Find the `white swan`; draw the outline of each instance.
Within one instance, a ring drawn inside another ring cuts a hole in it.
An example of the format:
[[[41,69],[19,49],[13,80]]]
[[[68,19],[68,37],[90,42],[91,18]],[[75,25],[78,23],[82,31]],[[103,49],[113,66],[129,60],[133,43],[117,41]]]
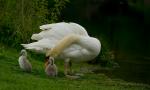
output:
[[[65,62],[65,66],[66,66],[65,70],[65,74],[67,74],[68,62],[72,61],[77,62],[88,61],[94,59],[100,53],[101,45],[100,41],[97,39],[93,37],[90,37],[87,32],[83,27],[78,24],[74,23],[68,23],[62,22],[58,23],[48,24],[40,26],[40,30],[41,29],[43,30],[41,32],[37,34],[33,34],[31,38],[31,39],[36,40],[38,41],[28,44],[22,44],[26,49],[33,50],[37,52],[47,53],[46,54],[46,56],[52,56],[50,57],[60,58],[64,60]]]

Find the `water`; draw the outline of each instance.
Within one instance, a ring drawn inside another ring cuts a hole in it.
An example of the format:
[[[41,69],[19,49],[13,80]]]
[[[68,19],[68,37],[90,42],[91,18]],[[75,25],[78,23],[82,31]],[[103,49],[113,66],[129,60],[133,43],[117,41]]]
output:
[[[114,78],[118,78],[123,79],[123,80],[132,82],[141,83],[150,84],[150,61],[149,59],[139,58],[133,59],[133,58],[131,59],[121,59],[116,61],[120,66],[120,68],[115,69],[115,70],[108,73],[107,74],[109,77]]]

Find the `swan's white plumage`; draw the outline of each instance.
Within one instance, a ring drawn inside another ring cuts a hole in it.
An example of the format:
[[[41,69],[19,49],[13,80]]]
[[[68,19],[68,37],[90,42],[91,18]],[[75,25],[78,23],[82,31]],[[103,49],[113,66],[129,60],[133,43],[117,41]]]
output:
[[[62,23],[58,23],[48,24],[40,26],[40,30],[41,28],[42,30],[41,32],[37,34],[33,34],[31,38],[31,39],[36,40],[38,41],[28,44],[21,44],[27,49],[34,50],[40,52],[46,53],[47,50],[52,48],[56,46],[59,42],[62,39],[68,35],[72,35],[71,34],[75,35],[80,38],[77,42],[72,44],[63,50],[59,57],[64,59],[69,58],[72,60],[77,61],[85,61],[90,60],[94,58],[99,54],[101,47],[100,41],[97,39],[89,36],[86,30],[81,26],[75,23],[70,23],[60,22]]]
[[[75,23],[66,23],[62,22],[60,23],[48,24],[40,26],[40,29],[44,30],[42,31],[38,34],[33,34],[31,38],[31,39],[36,40],[40,40],[44,38],[47,38],[55,40],[59,40],[63,38],[65,36],[69,34],[75,34],[84,36],[88,36],[88,35],[85,29],[79,25]]]
[[[31,50],[41,53],[45,53],[47,49],[49,49],[53,47],[54,47],[54,46],[56,42],[56,40],[48,39],[45,38],[40,40],[39,41],[28,44],[22,44],[25,48]]]

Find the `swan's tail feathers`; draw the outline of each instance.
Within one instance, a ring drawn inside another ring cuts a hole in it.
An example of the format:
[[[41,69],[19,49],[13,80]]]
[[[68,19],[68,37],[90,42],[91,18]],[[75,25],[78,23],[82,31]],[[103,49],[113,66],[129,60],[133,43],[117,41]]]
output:
[[[40,34],[33,34],[31,37],[32,40],[41,40],[42,38]]]
[[[55,23],[42,25],[39,27],[41,30],[49,30],[55,28],[53,27],[58,27],[63,24],[63,25],[68,23],[62,22],[59,23]]]
[[[55,25],[53,24],[44,24],[46,25],[41,25],[39,28],[42,30],[49,30]]]
[[[32,45],[28,44],[20,44],[26,49],[32,50],[36,49],[35,50],[39,48],[34,46],[34,48]]]
[[[51,47],[54,47],[55,43],[47,39],[43,39],[36,42],[34,42],[27,44],[21,44],[25,49],[29,49],[29,50],[43,53],[44,52],[45,54],[46,50],[53,48]]]
[[[47,49],[48,48],[42,48],[30,45],[31,44],[21,44],[24,48],[34,52],[41,53],[45,53]]]
[[[26,49],[27,48],[27,44],[20,44]]]

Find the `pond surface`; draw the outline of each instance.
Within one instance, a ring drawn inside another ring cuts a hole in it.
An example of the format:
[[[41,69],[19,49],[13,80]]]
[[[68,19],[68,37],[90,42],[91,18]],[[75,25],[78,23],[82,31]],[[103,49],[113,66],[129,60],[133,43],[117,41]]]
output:
[[[138,59],[121,59],[116,61],[120,66],[120,67],[106,74],[110,77],[113,78],[120,78],[126,81],[134,82],[139,83],[141,83],[150,84],[150,59],[146,59],[142,58],[144,59],[136,58]]]

